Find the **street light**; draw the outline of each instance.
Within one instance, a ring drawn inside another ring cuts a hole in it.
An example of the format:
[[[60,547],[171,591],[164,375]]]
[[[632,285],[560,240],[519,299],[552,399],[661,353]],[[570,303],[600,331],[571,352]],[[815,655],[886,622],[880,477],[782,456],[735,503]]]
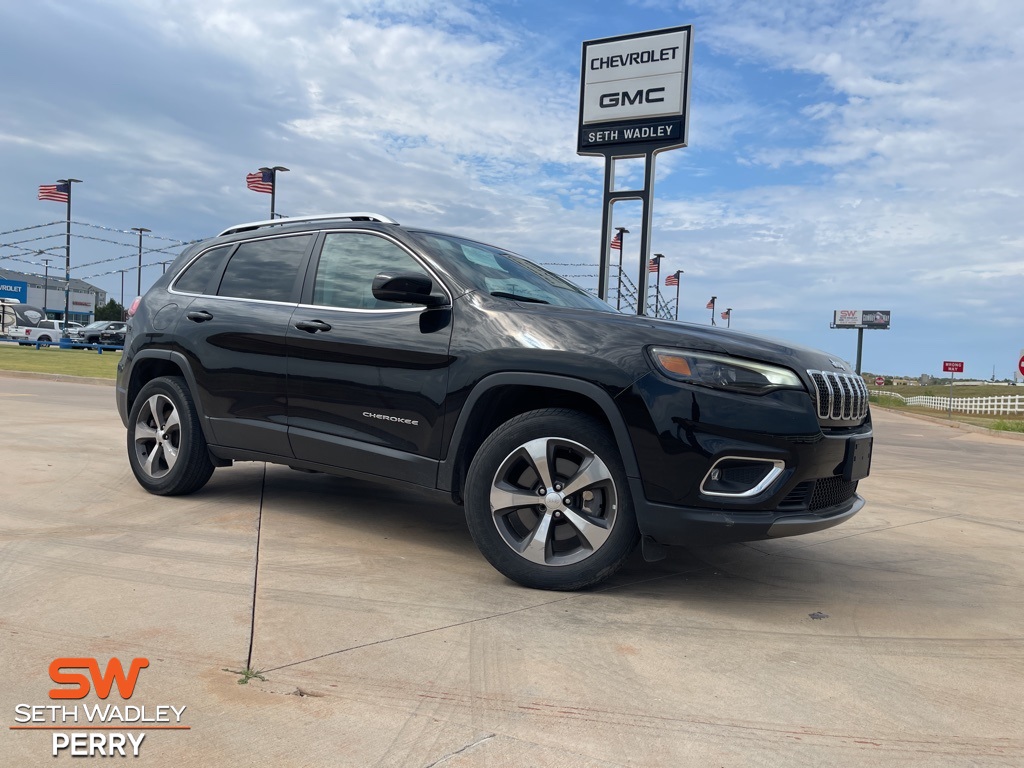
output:
[[[166,271],[166,266],[171,263],[172,263],[173,259],[168,261],[164,261],[158,262],[162,267],[162,273],[163,275]]]
[[[130,230],[138,232],[138,264],[137,287],[137,296],[141,296],[141,276],[142,262],[143,234],[151,231],[150,229],[142,227],[132,227]]]
[[[267,167],[265,166],[258,169],[262,172],[269,172],[272,174],[271,185],[271,213],[270,218],[275,219],[276,178],[277,172],[287,172],[290,170],[286,167],[280,166]]]
[[[121,307],[122,321],[126,321],[126,315],[124,301],[124,276],[125,272],[130,271],[130,268],[124,268],[119,270],[121,277],[121,288],[120,301]]]
[[[48,281],[48,266],[53,257],[39,259],[44,263],[44,294],[43,301],[44,317],[47,317]],[[43,253],[41,250],[39,253]]]
[[[630,232],[624,227],[615,227],[618,234],[619,246],[618,275],[618,283],[616,309],[621,309],[622,277],[622,262],[624,246],[624,235]]]

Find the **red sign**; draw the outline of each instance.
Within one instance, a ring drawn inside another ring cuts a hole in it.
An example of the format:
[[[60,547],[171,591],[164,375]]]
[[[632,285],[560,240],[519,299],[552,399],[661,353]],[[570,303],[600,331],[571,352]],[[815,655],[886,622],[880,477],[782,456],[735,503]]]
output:
[[[884,384],[884,378],[880,376],[879,376],[875,378],[875,385],[878,386],[883,386]]]
[[[1022,375],[1024,375],[1024,355],[1022,355],[1019,361],[1018,366],[1019,370]]]
[[[964,370],[964,363],[955,361],[944,361],[943,366],[943,371],[952,373],[961,372],[961,374]]]

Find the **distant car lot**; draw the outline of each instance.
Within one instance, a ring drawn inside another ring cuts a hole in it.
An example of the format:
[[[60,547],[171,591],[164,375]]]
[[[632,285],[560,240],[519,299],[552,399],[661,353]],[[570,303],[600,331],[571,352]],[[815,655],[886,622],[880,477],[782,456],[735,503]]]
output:
[[[0,709],[9,725],[16,703],[49,704],[47,664],[56,656],[148,657],[132,705],[185,704],[189,732],[148,734],[143,756],[156,765],[491,765],[1020,765],[1024,757],[1018,698],[1024,683],[1024,588],[1023,443],[877,411],[875,465],[864,487],[873,504],[846,526],[799,538],[676,552],[654,566],[633,560],[602,589],[565,596],[515,587],[478,557],[458,509],[425,494],[247,462],[219,472],[202,492],[187,498],[154,498],[138,488],[125,463],[125,437],[113,405],[113,388],[0,376],[0,403],[6,425],[0,460],[10,478],[0,510],[0,634]],[[6,731],[5,752],[16,765],[51,764],[49,734]],[[252,666],[265,677],[236,685],[247,662],[253,625]]]

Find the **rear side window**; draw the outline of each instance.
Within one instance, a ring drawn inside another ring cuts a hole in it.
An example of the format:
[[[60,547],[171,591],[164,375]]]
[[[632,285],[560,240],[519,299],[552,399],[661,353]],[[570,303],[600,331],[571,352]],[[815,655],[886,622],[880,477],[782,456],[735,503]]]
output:
[[[223,246],[206,252],[193,262],[175,282],[174,289],[183,292],[201,294],[214,292],[210,283],[219,273],[225,257],[231,250],[232,246]]]
[[[242,243],[230,259],[217,292],[219,296],[286,302],[296,300],[296,285],[300,268],[315,235],[301,235],[290,237],[265,239]]]
[[[424,269],[403,249],[393,242],[382,237],[366,233],[349,232],[345,233],[331,233],[326,235],[317,269],[313,292],[313,304],[345,308],[368,309],[397,309],[400,305],[376,300],[372,294],[372,283],[375,276],[384,270],[395,270],[426,275]]]

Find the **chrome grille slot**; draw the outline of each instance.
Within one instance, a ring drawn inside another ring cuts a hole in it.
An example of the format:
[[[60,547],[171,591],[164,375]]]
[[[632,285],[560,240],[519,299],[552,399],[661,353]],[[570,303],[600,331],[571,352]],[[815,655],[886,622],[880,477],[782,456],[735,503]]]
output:
[[[860,422],[866,417],[868,410],[868,393],[866,384],[861,377],[855,374],[824,371],[808,370],[815,389],[817,414],[820,420],[835,421]]]

